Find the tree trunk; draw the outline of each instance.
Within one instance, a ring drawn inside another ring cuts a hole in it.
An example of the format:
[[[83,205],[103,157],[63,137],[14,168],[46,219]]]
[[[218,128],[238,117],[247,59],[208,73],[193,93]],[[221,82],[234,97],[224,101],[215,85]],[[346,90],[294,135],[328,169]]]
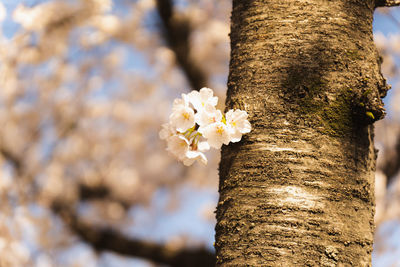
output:
[[[380,61],[372,38],[373,0],[277,0],[273,1],[257,0],[233,0],[231,36],[231,57],[226,108],[238,108],[247,110],[253,128],[251,133],[244,136],[241,142],[223,147],[220,168],[220,198],[217,210],[216,240],[217,266],[370,266],[374,226],[374,182],[375,156],[372,123],[384,115],[381,99],[388,89],[380,72]]]

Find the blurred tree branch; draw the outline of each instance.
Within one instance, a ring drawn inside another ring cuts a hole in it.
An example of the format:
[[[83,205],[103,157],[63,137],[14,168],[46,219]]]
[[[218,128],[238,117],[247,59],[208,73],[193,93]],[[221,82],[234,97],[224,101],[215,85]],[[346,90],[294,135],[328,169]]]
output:
[[[379,168],[386,176],[387,178],[387,185],[388,187],[395,178],[395,174],[396,175],[400,169],[400,132],[397,137],[396,144],[393,148],[387,148],[390,150],[384,153],[387,154],[382,157],[385,159],[380,165]]]
[[[165,245],[150,242],[127,237],[108,227],[98,227],[92,226],[78,219],[78,216],[66,205],[60,202],[55,202],[52,208],[55,213],[59,214],[64,221],[70,228],[74,232],[84,241],[88,243],[95,249],[99,251],[107,250],[127,256],[144,258],[155,262],[172,266],[181,267],[191,266],[192,267],[199,267],[214,266],[215,262],[215,255],[206,249],[202,248],[197,248],[191,249],[185,248],[176,250]]]
[[[198,90],[206,85],[207,81],[206,75],[194,60],[190,58],[190,45],[189,41],[191,30],[190,20],[185,17],[173,16],[173,5],[172,0],[157,0],[157,9],[163,25],[164,30],[163,31],[164,36],[169,46],[175,53],[177,61],[184,71],[193,90]]]
[[[131,206],[131,204],[119,198],[113,196],[111,191],[110,188],[104,185],[90,186],[84,184],[80,184],[79,187],[79,197],[81,201],[100,200],[105,200],[105,199],[112,202],[116,202],[119,204],[126,210]]]
[[[188,266],[197,267],[203,267],[214,266],[215,262],[215,257],[214,253],[204,248],[191,248],[174,249],[165,245],[127,237],[108,227],[100,227],[92,226],[80,220],[71,207],[72,203],[66,203],[61,200],[55,200],[52,205],[53,212],[61,217],[65,223],[67,227],[84,241],[91,245],[95,250],[100,251],[106,250],[121,254],[126,256],[143,258],[151,261],[176,267],[184,267]],[[126,209],[131,205],[112,196],[110,190],[104,186],[91,187],[81,184],[79,186],[79,196],[80,200],[105,199],[118,202]],[[0,154],[13,165],[15,170],[18,175],[24,175],[23,161],[3,147],[0,147]]]
[[[4,157],[7,161],[13,165],[14,169],[17,173],[17,174],[21,174],[22,170],[22,161],[15,155],[14,154],[3,147],[0,147],[0,155]]]
[[[100,200],[106,202],[117,202],[127,209],[133,204],[128,201],[113,195],[112,189],[104,185],[88,186],[78,182],[72,186],[77,187],[78,194],[72,199],[66,199],[63,195],[54,200],[50,200],[52,210],[54,214],[61,217],[69,229],[81,239],[98,251],[108,250],[127,256],[144,258],[155,262],[172,266],[213,266],[215,262],[215,256],[213,252],[203,248],[174,248],[170,246],[129,237],[109,227],[99,227],[88,223],[79,218],[74,208],[76,204],[82,201]],[[170,48],[175,54],[177,62],[181,67],[193,89],[197,90],[206,85],[207,78],[205,73],[194,60],[190,58],[190,34],[192,30],[189,18],[173,16],[173,5],[171,0],[159,0],[157,4],[157,9],[160,15],[165,39]],[[24,152],[15,152],[6,145],[0,145],[0,155],[13,167],[16,178],[27,178],[22,182],[34,187],[35,179],[44,170],[38,167],[30,168],[29,162]],[[65,28],[69,25],[78,24],[80,19],[88,17],[75,13],[75,10],[65,9],[65,14],[60,18],[56,17],[44,30],[47,35],[56,34],[59,28]],[[46,168],[53,159],[57,147],[61,140],[68,136],[78,125],[75,120],[65,122],[57,117],[56,122],[65,124],[57,134],[56,144],[50,146],[51,150],[43,161],[39,165]]]

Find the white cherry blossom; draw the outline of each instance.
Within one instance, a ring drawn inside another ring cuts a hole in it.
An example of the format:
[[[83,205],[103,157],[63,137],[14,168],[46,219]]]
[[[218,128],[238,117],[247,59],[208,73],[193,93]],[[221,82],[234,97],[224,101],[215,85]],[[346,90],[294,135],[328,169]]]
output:
[[[195,120],[194,116],[195,116],[193,108],[182,106],[178,108],[171,114],[170,118],[170,122],[172,126],[176,128],[178,132],[184,132],[189,129],[195,126]]]
[[[226,121],[230,131],[231,142],[237,142],[241,140],[242,134],[247,133],[251,131],[251,125],[247,119],[248,115],[246,111],[242,111],[242,110],[237,109],[235,110],[229,110],[226,114]]]
[[[175,99],[173,105],[172,109],[173,113],[169,117],[171,125],[176,128],[176,130],[183,133],[194,126],[195,126],[194,111],[189,105],[189,98],[187,94],[182,94],[182,98],[178,99]]]
[[[207,159],[203,152],[210,149],[210,147],[208,143],[206,142],[199,142],[197,145],[191,146],[191,150],[189,150],[187,151],[183,160],[183,164],[186,166],[189,166],[193,164],[197,159],[201,161],[202,163],[206,165],[207,163]]]
[[[229,129],[228,129],[227,125],[221,122],[216,122],[205,127],[202,134],[207,140],[210,146],[219,149],[222,145],[223,144],[227,145],[229,143],[230,139]]]
[[[182,160],[183,160],[186,154],[189,150],[189,146],[190,144],[189,142],[184,136],[180,135],[172,135],[168,140],[167,147],[167,151],[174,155],[177,159]]]
[[[198,159],[204,164],[206,165],[208,161],[207,160],[206,155],[205,157],[204,153],[197,151],[189,151],[185,154],[185,158],[183,160],[183,164],[186,166],[190,166]]]
[[[222,144],[228,145],[231,142],[236,142],[240,141],[243,134],[250,132],[251,126],[248,120],[248,113],[239,109],[233,110],[229,110],[224,117],[221,111],[216,108],[218,98],[213,95],[213,91],[208,88],[202,88],[199,92],[193,91],[188,94],[182,94],[181,98],[173,100],[172,113],[169,118],[169,123],[163,124],[158,136],[162,139],[167,141],[167,150],[186,166],[190,166],[197,160],[207,165],[207,158],[203,152],[210,149],[212,147],[217,149],[221,148]]]
[[[169,123],[164,123],[160,132],[159,131],[159,135],[160,139],[165,140],[167,140],[174,135],[178,134],[177,133],[176,129]]]
[[[189,107],[189,105],[190,103],[188,94],[183,94],[182,93],[181,98],[176,98],[173,103],[172,110],[173,112],[177,110],[182,108],[183,107]]]
[[[200,91],[192,91],[192,92],[188,94],[189,99],[191,103],[197,111],[197,112],[201,112],[205,107],[207,103],[208,104],[215,107],[216,106],[218,101],[218,97],[214,96],[213,97],[213,92],[214,91],[209,88],[203,87],[205,88],[200,89]]]
[[[206,104],[204,109],[200,112],[197,112],[195,116],[195,122],[200,126],[199,131],[200,133],[204,127],[208,125],[216,122],[220,122],[222,120],[223,116],[220,110],[217,109],[213,106],[209,104]]]
[[[210,144],[209,146],[208,142],[200,142],[197,144],[197,148],[198,150],[203,152],[209,150],[210,148]]]

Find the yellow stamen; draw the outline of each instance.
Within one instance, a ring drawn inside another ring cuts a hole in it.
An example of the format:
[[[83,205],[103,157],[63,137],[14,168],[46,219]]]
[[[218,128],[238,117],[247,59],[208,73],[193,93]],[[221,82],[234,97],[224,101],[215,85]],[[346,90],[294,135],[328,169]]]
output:
[[[221,135],[223,134],[224,130],[222,126],[218,126],[217,129],[217,133]]]

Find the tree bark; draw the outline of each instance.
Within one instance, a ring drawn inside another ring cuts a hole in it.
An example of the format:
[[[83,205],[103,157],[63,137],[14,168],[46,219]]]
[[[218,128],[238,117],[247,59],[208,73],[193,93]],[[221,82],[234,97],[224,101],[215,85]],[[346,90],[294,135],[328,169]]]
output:
[[[372,38],[372,23],[375,0],[310,0],[276,1],[254,0],[245,1],[233,0],[231,35],[231,57],[226,109],[238,108],[247,110],[253,128],[252,132],[244,136],[241,142],[223,147],[220,168],[220,197],[217,210],[216,241],[217,266],[370,266],[374,226],[374,187],[375,155],[372,122],[385,116],[381,99],[388,89],[380,71],[380,61]]]

